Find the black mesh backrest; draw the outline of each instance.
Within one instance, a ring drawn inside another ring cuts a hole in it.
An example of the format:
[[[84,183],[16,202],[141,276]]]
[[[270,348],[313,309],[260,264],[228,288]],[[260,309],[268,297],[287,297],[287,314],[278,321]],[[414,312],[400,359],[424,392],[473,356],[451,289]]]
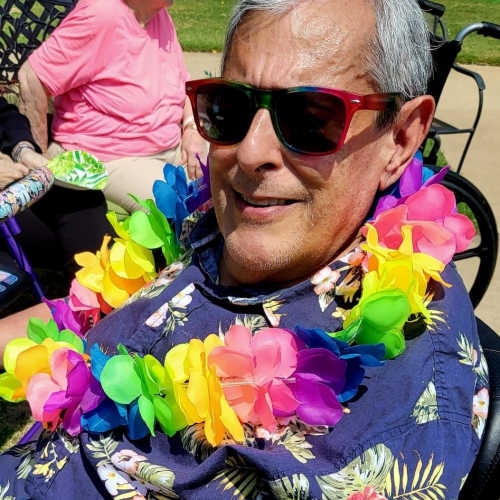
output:
[[[3,0],[0,4],[0,83],[8,83],[14,80],[20,67],[34,49],[38,47],[59,23],[73,8],[78,0]]]
[[[461,44],[455,40],[447,40],[445,41],[431,33],[431,44],[433,67],[433,73],[429,81],[427,93],[434,97],[437,105],[441,94],[452,66],[457,56],[461,49]]]

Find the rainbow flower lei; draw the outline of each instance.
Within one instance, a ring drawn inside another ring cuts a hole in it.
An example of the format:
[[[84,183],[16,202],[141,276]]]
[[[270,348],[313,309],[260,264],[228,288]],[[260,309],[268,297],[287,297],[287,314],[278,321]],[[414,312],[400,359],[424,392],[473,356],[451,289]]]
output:
[[[48,430],[62,429],[75,436],[83,430],[102,432],[123,426],[132,440],[142,438],[160,429],[169,436],[192,424],[202,423],[207,441],[215,447],[228,439],[241,443],[245,440],[244,425],[253,425],[271,433],[294,418],[310,425],[334,426],[345,414],[342,404],[356,396],[366,366],[376,367],[402,353],[405,347],[403,329],[411,318],[420,318],[430,326],[441,320],[438,313],[427,308],[432,298],[428,286],[431,279],[447,286],[440,274],[455,252],[463,251],[474,236],[474,226],[466,216],[457,213],[454,195],[439,183],[447,170],[431,176],[415,158],[405,171],[394,191],[380,198],[372,219],[364,225],[362,292],[358,302],[347,314],[341,331],[331,332],[297,326],[294,331],[277,328],[265,328],[253,334],[243,326],[232,326],[222,338],[214,334],[172,347],[162,360],[129,352],[120,344],[117,355],[106,355],[96,343],[86,354],[85,332],[105,314],[118,307],[156,275],[152,249],[160,249],[168,265],[180,257],[182,249],[178,239],[183,218],[208,200],[208,166],[202,165],[205,179],[188,185],[183,169],[165,165],[165,180],[155,183],[156,202],[136,200],[144,208],[120,223],[114,214],[107,215],[118,236],[111,246],[107,236],[96,255],[87,252],[74,257],[83,269],[78,271],[67,300],[47,301],[55,318],[46,324],[35,318],[30,319],[26,338],[15,339],[7,345],[4,356],[5,373],[0,376],[0,397],[12,402],[28,400],[34,417]]]

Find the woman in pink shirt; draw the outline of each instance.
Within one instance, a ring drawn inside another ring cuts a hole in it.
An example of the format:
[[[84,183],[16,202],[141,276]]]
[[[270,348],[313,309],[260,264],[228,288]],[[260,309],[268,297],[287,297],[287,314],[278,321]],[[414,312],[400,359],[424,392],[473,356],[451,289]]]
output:
[[[25,113],[29,118],[35,139],[49,158],[65,150],[83,149],[93,154],[105,163],[110,179],[104,191],[107,198],[130,210],[135,209],[135,204],[126,194],[131,192],[143,198],[150,198],[154,180],[161,178],[163,165],[167,162],[185,165],[191,178],[201,174],[197,166],[196,153],[206,154],[208,147],[195,129],[190,102],[186,98],[184,85],[189,76],[185,67],[181,48],[178,42],[173,23],[165,7],[172,5],[172,0],[80,0],[74,9],[20,69],[19,76],[21,95]],[[55,115],[52,125],[52,143],[48,143],[47,119],[48,95],[54,96]]]

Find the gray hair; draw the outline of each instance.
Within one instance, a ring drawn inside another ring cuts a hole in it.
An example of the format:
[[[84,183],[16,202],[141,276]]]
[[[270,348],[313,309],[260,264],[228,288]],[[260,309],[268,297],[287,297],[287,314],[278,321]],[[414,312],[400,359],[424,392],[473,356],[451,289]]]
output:
[[[376,31],[369,45],[366,60],[369,74],[375,83],[379,92],[400,92],[403,102],[426,93],[428,81],[432,71],[432,62],[430,49],[429,30],[423,14],[416,0],[373,0],[375,5]],[[234,9],[227,31],[222,61],[222,70],[226,65],[235,32],[250,11],[265,11],[272,15],[283,15],[298,3],[306,0],[239,0]],[[379,125],[385,125],[391,122],[397,113],[392,113],[392,116],[380,116]]]

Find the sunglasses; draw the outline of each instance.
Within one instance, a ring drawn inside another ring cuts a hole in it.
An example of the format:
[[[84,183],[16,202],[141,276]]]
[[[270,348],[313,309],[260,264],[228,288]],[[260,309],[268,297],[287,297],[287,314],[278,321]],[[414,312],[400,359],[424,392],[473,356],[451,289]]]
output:
[[[258,109],[263,108],[269,111],[276,135],[283,145],[294,152],[311,155],[324,155],[336,152],[342,147],[354,113],[359,110],[390,111],[399,111],[401,98],[399,93],[360,95],[340,90],[315,87],[299,87],[280,89],[261,89],[249,85],[226,80],[221,78],[186,81],[186,92],[191,102],[198,131],[208,142],[218,145],[233,145],[242,141],[246,135]]]

